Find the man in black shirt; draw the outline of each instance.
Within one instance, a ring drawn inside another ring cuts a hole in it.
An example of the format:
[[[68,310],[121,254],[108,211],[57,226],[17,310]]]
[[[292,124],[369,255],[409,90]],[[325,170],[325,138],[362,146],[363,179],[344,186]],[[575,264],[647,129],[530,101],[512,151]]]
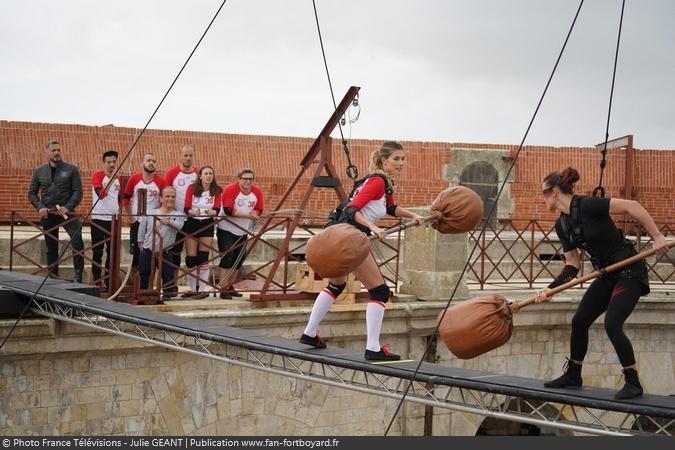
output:
[[[73,217],[75,209],[82,199],[83,190],[80,175],[77,167],[63,161],[61,155],[61,144],[55,140],[51,140],[44,146],[48,157],[48,163],[38,167],[34,170],[28,192],[28,197],[32,205],[37,209],[41,219],[43,228],[46,232],[44,237],[47,248],[47,256],[48,270],[52,276],[58,277],[59,268],[58,264],[59,248],[58,244],[59,226],[63,226],[71,238],[73,249],[81,252],[84,247],[81,234],[81,223],[77,217]],[[74,255],[73,260],[75,275],[74,282],[82,282],[84,260],[81,255]]]

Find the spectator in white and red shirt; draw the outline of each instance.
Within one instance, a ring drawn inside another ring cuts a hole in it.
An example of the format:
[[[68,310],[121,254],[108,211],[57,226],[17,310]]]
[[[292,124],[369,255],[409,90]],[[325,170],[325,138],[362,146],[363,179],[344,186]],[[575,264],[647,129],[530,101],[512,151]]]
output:
[[[156,174],[156,157],[151,153],[146,153],[143,158],[143,166],[142,171],[134,174],[127,181],[124,191],[124,197],[122,203],[127,213],[131,215],[130,236],[130,252],[132,255],[132,268],[138,268],[138,262],[139,248],[137,244],[138,232],[138,228],[137,215],[144,215],[147,210],[160,208],[160,193],[165,184],[163,178]],[[139,197],[141,194],[140,190],[145,190],[146,207],[144,211],[139,211]]]
[[[221,258],[218,269],[221,288],[220,297],[225,299],[242,296],[232,287],[236,280],[236,276],[244,261],[248,231],[256,220],[260,218],[264,205],[262,190],[253,185],[255,178],[254,170],[247,168],[243,168],[237,173],[238,181],[232,183],[224,188],[222,196],[222,208],[220,212],[221,219],[217,222],[217,229],[218,249],[221,254],[225,253]]]
[[[92,246],[92,274],[94,282],[103,292],[107,289],[111,239],[111,232],[112,216],[119,214],[120,190],[120,181],[116,178],[112,178],[117,168],[118,152],[114,150],[107,150],[102,154],[103,169],[93,173],[91,181],[93,208],[92,206],[90,227]],[[106,259],[105,266],[102,265],[104,246],[106,253]]]
[[[190,238],[186,240],[186,264],[188,271],[188,284],[190,288],[190,292],[183,295],[183,297],[204,298],[208,296],[207,290],[209,283],[209,256],[213,238],[214,228],[214,219],[221,207],[221,194],[222,190],[215,180],[215,172],[212,166],[204,166],[199,170],[197,181],[187,189],[184,210],[188,217],[184,229],[189,233]]]
[[[173,167],[166,172],[164,176],[164,180],[167,186],[173,186],[176,192],[176,208],[182,212],[185,204],[186,193],[189,186],[193,184],[197,178],[198,168],[194,165],[195,155],[194,147],[189,144],[181,146],[180,155],[180,161],[178,165]],[[172,262],[175,267],[174,274],[174,285],[177,290],[177,283],[178,269],[181,264],[181,256],[186,238],[186,230],[183,228],[176,238],[176,242],[171,250],[173,254]]]

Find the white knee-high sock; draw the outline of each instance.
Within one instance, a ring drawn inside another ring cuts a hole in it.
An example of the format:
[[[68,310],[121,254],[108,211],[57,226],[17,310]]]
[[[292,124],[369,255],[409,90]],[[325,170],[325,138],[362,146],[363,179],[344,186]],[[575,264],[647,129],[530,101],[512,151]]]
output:
[[[313,306],[308,323],[304,332],[304,334],[311,337],[315,337],[320,323],[327,313],[335,300],[332,293],[326,289],[324,289],[318,295]]]
[[[206,263],[199,266],[199,291],[202,292],[208,290],[209,286],[209,276],[210,270],[209,265],[210,264]]]
[[[385,303],[371,300],[367,305],[366,314],[367,342],[366,349],[372,351],[377,352],[381,350],[379,339],[385,308]]]
[[[187,281],[191,292],[197,292],[197,284],[198,268],[199,267],[195,266],[193,267],[189,267],[188,270]]]

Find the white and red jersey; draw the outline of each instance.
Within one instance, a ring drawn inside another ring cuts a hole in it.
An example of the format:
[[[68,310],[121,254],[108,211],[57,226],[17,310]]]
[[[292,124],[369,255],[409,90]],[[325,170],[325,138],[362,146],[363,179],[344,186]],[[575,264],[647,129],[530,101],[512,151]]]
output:
[[[221,209],[221,193],[217,192],[213,195],[207,190],[203,191],[200,197],[193,194],[194,184],[189,186],[186,192],[186,195],[184,207],[186,211],[190,209],[196,209],[200,210],[200,215],[192,218],[199,220],[203,220],[209,218],[204,212],[206,210],[213,209],[217,212]]]
[[[198,176],[198,168],[193,167],[191,172],[187,173],[183,171],[180,165],[172,168],[167,171],[164,176],[165,185],[174,187],[176,191],[176,204],[179,210],[182,208],[185,203],[187,188],[197,180]]]
[[[257,186],[252,186],[251,191],[247,194],[243,193],[238,182],[233,182],[225,187],[222,196],[222,202],[223,208],[220,213],[220,216],[228,216],[228,220],[222,220],[218,222],[218,228],[222,229],[239,236],[244,235],[249,228],[253,220],[245,217],[233,217],[238,213],[249,214],[253,211],[257,211],[260,216],[263,211],[264,204],[262,192]],[[232,223],[238,224],[239,228]]]
[[[395,202],[393,194],[387,195],[386,190],[385,182],[383,178],[379,176],[373,176],[366,179],[362,185],[358,187],[346,207],[355,207],[368,219],[374,223],[379,220],[387,214],[387,207],[394,205]]]
[[[147,194],[146,211],[153,209],[158,209],[160,206],[160,197],[161,191],[165,185],[163,179],[159,175],[153,174],[153,180],[149,183],[145,183],[141,173],[135,173],[129,178],[125,187],[123,205],[125,206],[130,204],[132,214],[136,214],[137,212],[139,189],[147,189]]]
[[[117,177],[110,185],[110,178],[101,170],[93,173],[91,181],[92,191],[92,199],[93,207],[91,213],[91,218],[96,220],[111,221],[113,215],[119,214],[119,205],[120,183]]]

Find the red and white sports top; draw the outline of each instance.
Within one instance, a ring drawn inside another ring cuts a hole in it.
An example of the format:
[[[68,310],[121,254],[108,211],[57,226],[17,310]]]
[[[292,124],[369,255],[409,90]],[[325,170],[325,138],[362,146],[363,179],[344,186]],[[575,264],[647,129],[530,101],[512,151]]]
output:
[[[198,168],[194,167],[192,168],[192,172],[186,173],[181,170],[181,166],[175,166],[167,171],[164,176],[165,185],[174,187],[176,191],[176,205],[178,210],[182,211],[182,208],[185,203],[186,193],[188,188],[193,182],[197,180],[198,174]]]
[[[160,197],[161,189],[165,186],[164,181],[159,175],[153,174],[153,178],[151,182],[146,184],[143,180],[141,173],[134,173],[129,179],[125,187],[123,205],[125,206],[131,204],[131,213],[136,215],[138,202],[138,189],[147,189],[147,196],[146,211],[159,208],[160,206]],[[131,220],[135,221],[135,218]]]
[[[208,190],[205,191],[198,197],[193,194],[194,185],[190,185],[187,190],[184,207],[186,209],[196,209],[200,210],[200,215],[192,218],[199,220],[203,220],[210,217],[205,214],[205,210],[212,209],[219,211],[221,207],[221,193],[217,191],[215,195],[211,195]]]
[[[119,205],[120,183],[117,177],[108,188],[111,179],[101,170],[93,173],[91,182],[92,188],[92,201],[93,207],[91,217],[93,219],[107,221],[111,221],[113,215],[119,214]],[[100,197],[97,193],[97,189],[101,193]]]
[[[219,212],[221,217],[227,216],[228,220],[222,220],[218,222],[218,228],[222,229],[239,236],[244,235],[251,225],[254,220],[244,217],[232,217],[236,213],[250,214],[254,210],[262,215],[264,204],[262,192],[257,186],[252,186],[250,194],[244,194],[241,190],[238,182],[233,182],[225,187],[222,197],[223,209]],[[226,214],[226,210],[229,210],[230,214]],[[232,223],[236,223],[240,228],[239,228]]]
[[[357,208],[366,218],[375,223],[387,214],[387,207],[395,204],[394,195],[386,195],[386,189],[385,182],[381,176],[373,176],[366,179],[361,186],[357,188],[347,206]]]

